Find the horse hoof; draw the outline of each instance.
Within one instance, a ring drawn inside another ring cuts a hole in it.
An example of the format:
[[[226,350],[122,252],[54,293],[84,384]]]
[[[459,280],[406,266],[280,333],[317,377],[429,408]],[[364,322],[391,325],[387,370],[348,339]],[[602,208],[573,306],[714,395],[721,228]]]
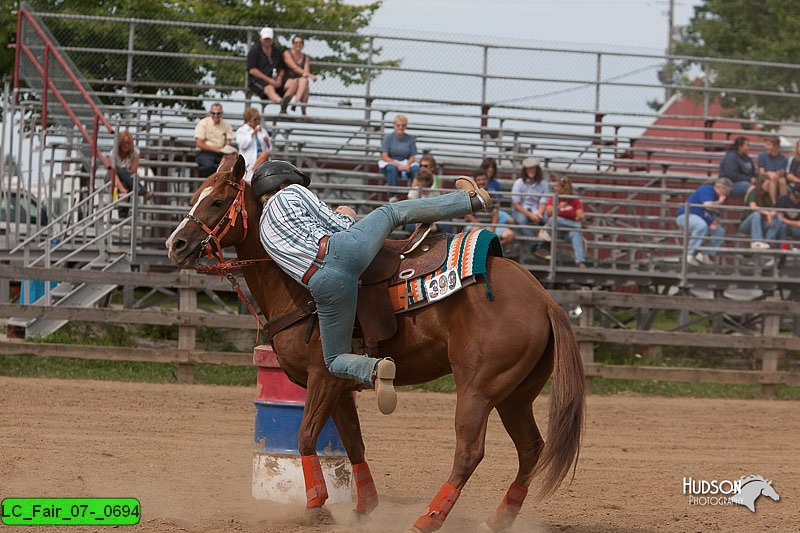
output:
[[[303,522],[307,526],[328,525],[332,525],[336,523],[330,511],[325,507],[317,507],[313,508],[306,508],[305,515]]]

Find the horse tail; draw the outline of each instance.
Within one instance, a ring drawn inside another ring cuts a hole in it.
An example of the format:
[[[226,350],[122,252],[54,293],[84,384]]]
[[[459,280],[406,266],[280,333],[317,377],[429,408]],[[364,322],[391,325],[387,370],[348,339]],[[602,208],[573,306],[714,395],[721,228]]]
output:
[[[551,325],[554,356],[553,367],[553,381],[549,404],[549,418],[546,442],[533,473],[546,472],[539,497],[543,498],[552,495],[572,468],[572,480],[575,475],[584,420],[585,386],[582,362],[579,349],[566,313],[552,298],[548,298],[547,312]]]

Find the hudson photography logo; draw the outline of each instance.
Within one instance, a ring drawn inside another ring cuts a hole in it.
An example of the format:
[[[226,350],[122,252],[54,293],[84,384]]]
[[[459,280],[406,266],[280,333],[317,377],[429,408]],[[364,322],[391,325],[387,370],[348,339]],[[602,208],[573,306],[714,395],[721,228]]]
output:
[[[740,505],[748,508],[751,512],[755,513],[756,500],[763,495],[777,502],[781,498],[770,481],[759,475],[752,475],[733,480],[726,479],[720,480],[697,479],[685,476],[682,480],[682,488],[683,494],[688,496],[689,505],[710,506],[725,506]]]

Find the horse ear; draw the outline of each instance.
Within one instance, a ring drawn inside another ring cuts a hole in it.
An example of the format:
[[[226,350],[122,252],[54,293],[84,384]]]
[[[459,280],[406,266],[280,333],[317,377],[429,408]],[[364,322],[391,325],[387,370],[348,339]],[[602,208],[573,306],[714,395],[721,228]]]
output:
[[[233,169],[233,175],[237,181],[241,180],[245,174],[246,170],[246,164],[245,160],[241,154],[239,154],[236,162]]]

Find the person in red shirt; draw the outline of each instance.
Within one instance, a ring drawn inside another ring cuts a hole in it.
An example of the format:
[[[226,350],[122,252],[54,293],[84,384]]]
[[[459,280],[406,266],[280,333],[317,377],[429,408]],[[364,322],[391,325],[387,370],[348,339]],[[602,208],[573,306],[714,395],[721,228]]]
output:
[[[585,214],[583,205],[580,199],[576,197],[569,177],[563,176],[554,181],[553,193],[558,196],[558,208],[554,210],[554,197],[549,198],[546,207],[545,213],[548,220],[546,224],[550,227],[555,210],[557,228],[569,228],[564,231],[559,231],[560,236],[566,233],[566,237],[572,243],[576,266],[580,268],[585,268],[585,248],[581,229]]]

